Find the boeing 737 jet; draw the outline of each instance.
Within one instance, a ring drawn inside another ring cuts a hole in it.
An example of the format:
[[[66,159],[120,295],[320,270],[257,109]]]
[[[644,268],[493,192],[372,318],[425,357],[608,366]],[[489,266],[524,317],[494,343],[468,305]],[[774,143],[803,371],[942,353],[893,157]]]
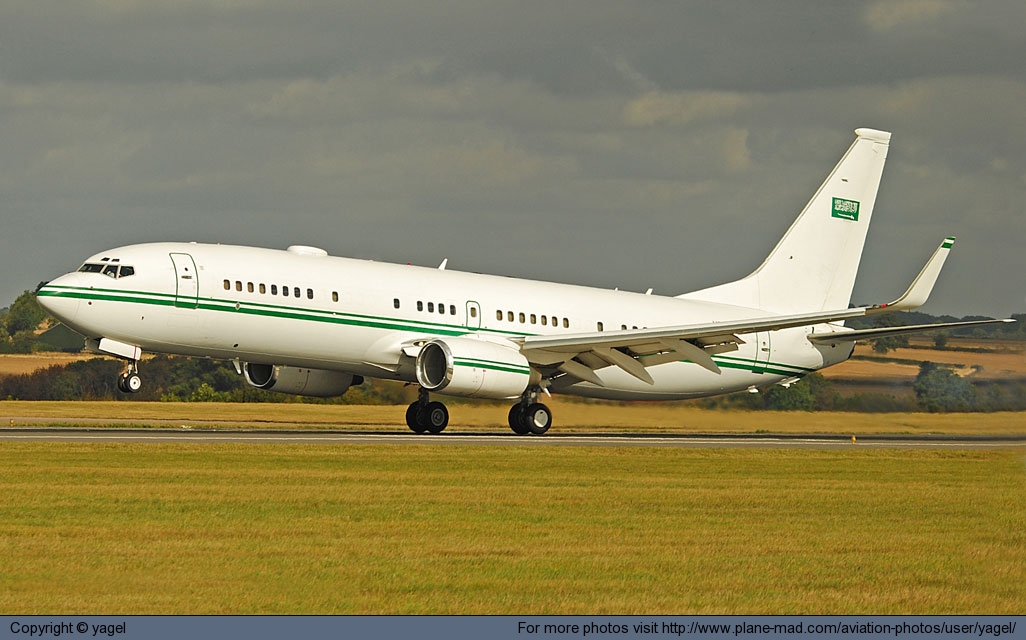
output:
[[[300,245],[281,250],[197,243],[152,243],[115,248],[88,258],[79,268],[38,289],[38,300],[54,317],[85,336],[88,349],[127,361],[118,386],[126,393],[140,390],[139,362],[145,351],[229,360],[253,387],[305,396],[336,396],[368,377],[419,384],[419,399],[406,410],[407,425],[416,433],[441,433],[449,423],[448,409],[429,394],[514,400],[507,422],[516,434],[544,434],[553,418],[540,396],[554,392],[621,400],[685,399],[790,384],[809,373],[848,360],[856,340],[977,323],[969,322],[859,330],[843,326],[846,319],[917,308],[925,302],[955,239],[946,237],[904,294],[888,304],[850,308],[850,299],[892,134],[864,128],[764,262],[747,278],[671,297],[446,270],[333,257],[320,249]]]

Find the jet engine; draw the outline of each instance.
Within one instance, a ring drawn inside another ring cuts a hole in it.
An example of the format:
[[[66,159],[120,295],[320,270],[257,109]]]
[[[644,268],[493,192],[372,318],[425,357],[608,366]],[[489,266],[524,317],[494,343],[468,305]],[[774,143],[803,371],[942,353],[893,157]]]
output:
[[[244,363],[243,368],[244,375],[248,384],[260,389],[295,395],[321,397],[331,397],[341,395],[351,386],[363,384],[363,378],[349,373],[287,366],[250,363]]]
[[[518,397],[525,391],[531,380],[531,371],[528,361],[514,345],[509,346],[472,338],[455,337],[433,340],[422,347],[416,359],[416,373],[418,382],[424,389],[459,396],[500,399]]]

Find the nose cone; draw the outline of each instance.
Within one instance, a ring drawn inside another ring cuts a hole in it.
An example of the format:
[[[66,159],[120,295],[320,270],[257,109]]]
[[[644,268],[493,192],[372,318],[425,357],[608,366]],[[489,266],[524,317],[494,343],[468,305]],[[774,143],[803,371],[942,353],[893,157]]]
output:
[[[48,313],[69,326],[73,323],[78,311],[80,301],[73,287],[69,286],[68,279],[72,273],[42,285],[36,291],[37,301]]]

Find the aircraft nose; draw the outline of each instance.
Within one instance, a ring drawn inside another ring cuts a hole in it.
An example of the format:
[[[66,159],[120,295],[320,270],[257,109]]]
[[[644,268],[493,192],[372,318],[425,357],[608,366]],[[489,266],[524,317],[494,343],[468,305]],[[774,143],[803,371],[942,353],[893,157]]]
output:
[[[69,287],[61,285],[62,277],[50,282],[42,283],[37,287],[36,294],[37,301],[50,315],[67,324],[73,321],[78,312],[79,304],[79,299],[73,295]]]

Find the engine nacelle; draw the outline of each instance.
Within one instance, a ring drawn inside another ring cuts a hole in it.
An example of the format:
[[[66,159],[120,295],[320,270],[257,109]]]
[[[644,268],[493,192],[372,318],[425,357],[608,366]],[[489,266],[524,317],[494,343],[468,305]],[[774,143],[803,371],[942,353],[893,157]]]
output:
[[[245,363],[243,369],[247,383],[260,389],[295,395],[321,397],[332,397],[342,395],[350,386],[362,384],[363,377],[343,372],[276,365]]]
[[[528,362],[517,348],[471,338],[454,337],[434,340],[422,346],[416,361],[416,373],[419,384],[429,391],[436,391],[451,395],[498,399],[519,397],[530,384],[531,370]]]

